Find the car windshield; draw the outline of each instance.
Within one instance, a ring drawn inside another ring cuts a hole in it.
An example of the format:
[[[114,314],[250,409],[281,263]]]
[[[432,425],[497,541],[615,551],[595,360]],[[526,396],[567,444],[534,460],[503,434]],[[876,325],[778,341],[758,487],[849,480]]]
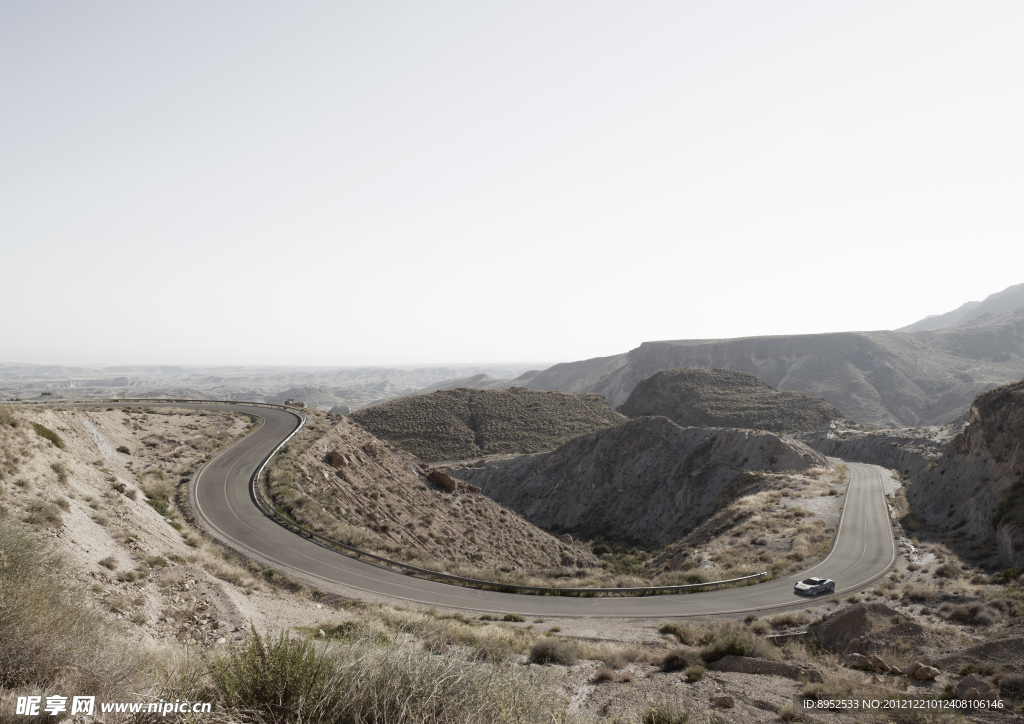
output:
[[[814,578],[809,578],[802,581],[803,584],[808,585],[817,585],[823,582],[824,579]]]

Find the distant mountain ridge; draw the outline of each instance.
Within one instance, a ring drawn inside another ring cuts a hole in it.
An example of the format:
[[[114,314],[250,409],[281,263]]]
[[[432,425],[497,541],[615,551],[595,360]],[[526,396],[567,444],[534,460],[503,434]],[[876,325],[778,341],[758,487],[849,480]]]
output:
[[[1002,291],[990,295],[981,301],[970,301],[951,311],[944,314],[930,316],[896,330],[902,332],[928,331],[949,327],[976,319],[986,314],[1000,314],[1024,307],[1024,283],[1008,287]]]
[[[647,342],[624,354],[559,364],[535,375],[525,384],[530,388],[602,394],[613,408],[624,403],[637,384],[659,371],[683,367],[733,370],[753,375],[778,391],[800,391],[823,399],[851,419],[868,425],[903,426],[940,423],[964,413],[979,393],[1024,376],[1024,307],[1007,313],[992,315],[935,331],[912,332],[882,331],[753,337],[718,340],[687,340]]]

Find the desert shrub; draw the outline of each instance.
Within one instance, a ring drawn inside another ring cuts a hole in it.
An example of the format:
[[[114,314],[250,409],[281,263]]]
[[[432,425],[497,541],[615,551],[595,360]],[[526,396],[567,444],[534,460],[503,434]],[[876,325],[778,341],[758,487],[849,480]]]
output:
[[[999,611],[981,602],[973,602],[968,604],[956,605],[945,603],[940,606],[938,612],[944,618],[955,623],[977,626],[990,626],[1001,618]]]
[[[934,576],[948,579],[959,578],[961,574],[960,570],[954,563],[944,563],[936,568],[934,571]]]
[[[571,642],[559,638],[545,637],[535,642],[530,648],[529,657],[534,663],[543,664],[552,663],[567,666],[574,665],[578,660],[578,652],[576,646]]]
[[[778,712],[779,718],[783,721],[794,721],[800,718],[801,712],[795,705],[793,702],[787,702],[779,708]]]
[[[229,709],[257,711],[271,722],[307,721],[325,719],[341,705],[343,693],[337,685],[335,670],[325,651],[317,652],[312,643],[303,639],[291,639],[283,632],[276,638],[261,636],[253,627],[243,646],[215,660],[209,667],[209,673],[221,704]]]
[[[126,445],[122,445],[116,448],[117,452],[127,455],[131,455],[131,450]]]
[[[0,405],[0,425],[3,425],[11,427],[17,427],[18,423],[10,408],[5,405]]]
[[[662,625],[659,629],[659,633],[667,635],[671,635],[678,639],[681,644],[692,645],[696,644],[700,636],[700,631],[692,625],[674,622],[669,622]]]
[[[143,474],[142,478],[143,482],[141,486],[143,492],[146,496],[145,502],[161,515],[167,518],[170,514],[170,507],[174,492],[174,486],[164,478],[162,471],[156,470],[150,470]]]
[[[506,613],[502,618],[503,621],[510,622],[525,622],[526,618],[521,615],[513,613]]]
[[[1000,678],[998,685],[999,691],[1002,696],[1018,701],[1024,700],[1024,674],[1020,673],[1009,673]]]
[[[689,712],[685,710],[681,711],[676,711],[659,706],[648,708],[641,716],[640,721],[641,724],[687,724],[689,721]]]
[[[704,677],[706,669],[703,665],[696,664],[687,667],[684,671],[685,676],[689,681],[694,682],[700,681]]]
[[[596,682],[607,681],[617,681],[617,676],[615,670],[611,667],[606,665],[602,665],[596,670],[592,680]]]
[[[117,566],[117,562],[115,558],[111,556],[108,556],[98,561],[99,565],[110,570],[114,570]]]
[[[437,724],[475,724],[532,721],[558,721],[564,718],[565,705],[553,690],[521,668],[479,663],[451,654],[434,655],[411,647],[356,644],[333,645],[319,650],[311,641],[258,635],[254,629],[241,648],[228,652],[209,666],[214,697],[240,720],[263,724],[271,722],[351,722],[409,724],[428,721]]]
[[[49,525],[58,526],[62,525],[63,521],[60,508],[52,502],[36,500],[29,504],[27,510],[28,514],[24,522],[34,525]]]
[[[57,433],[41,424],[33,422],[32,427],[38,435],[50,441],[56,447],[60,449],[65,449],[65,443]]]
[[[759,635],[766,635],[770,630],[770,624],[766,621],[760,620],[752,623],[749,628],[752,633]]]
[[[65,464],[61,462],[53,462],[50,467],[57,475],[60,483],[66,483],[69,476],[68,470]]]
[[[710,663],[726,656],[746,656],[770,659],[778,658],[777,650],[770,644],[754,636],[744,627],[737,625],[725,625],[718,628],[705,638],[705,642],[701,649],[701,657],[705,663]]]
[[[785,612],[772,617],[769,620],[771,626],[776,629],[783,628],[790,628],[802,625],[807,623],[808,618],[805,614],[798,612]]]
[[[691,649],[683,648],[677,648],[670,651],[662,658],[661,665],[662,670],[666,672],[684,670],[691,666],[703,664],[703,658],[699,652]]]

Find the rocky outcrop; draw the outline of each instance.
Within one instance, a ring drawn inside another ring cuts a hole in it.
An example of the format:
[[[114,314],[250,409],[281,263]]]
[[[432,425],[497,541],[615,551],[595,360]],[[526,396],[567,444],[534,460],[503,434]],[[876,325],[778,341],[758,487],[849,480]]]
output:
[[[682,426],[713,427],[732,427],[781,431],[808,431],[817,430],[832,420],[841,417],[840,411],[820,399],[798,392],[779,392],[752,375],[731,370],[681,368],[659,372],[644,380],[634,388],[627,401],[617,409],[629,417],[662,415]]]
[[[677,540],[734,497],[743,493],[755,476],[740,476],[745,471],[798,471],[829,465],[823,456],[799,442],[767,432],[727,429],[682,428],[664,417],[644,417],[572,440],[551,453],[491,463],[481,467],[455,469],[455,476],[480,486],[485,494],[545,529],[566,529],[581,535],[650,543],[667,543]]]
[[[683,367],[734,370],[751,374],[779,391],[798,391],[819,397],[860,423],[897,426],[943,423],[965,412],[974,397],[986,389],[1024,376],[1024,308],[998,315],[991,315],[941,330],[908,333],[888,331],[650,342],[624,354],[556,365],[533,376],[525,384],[531,388],[602,394],[612,406],[622,405],[638,383],[659,371]]]

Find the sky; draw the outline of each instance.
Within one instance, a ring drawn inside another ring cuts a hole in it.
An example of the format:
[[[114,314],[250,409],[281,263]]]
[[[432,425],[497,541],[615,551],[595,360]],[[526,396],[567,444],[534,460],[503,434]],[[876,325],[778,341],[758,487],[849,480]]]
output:
[[[464,2],[136,2],[4,0],[0,19],[0,362],[350,365],[569,361],[625,352],[644,341],[897,328],[1024,281],[1024,4],[1017,2]]]

